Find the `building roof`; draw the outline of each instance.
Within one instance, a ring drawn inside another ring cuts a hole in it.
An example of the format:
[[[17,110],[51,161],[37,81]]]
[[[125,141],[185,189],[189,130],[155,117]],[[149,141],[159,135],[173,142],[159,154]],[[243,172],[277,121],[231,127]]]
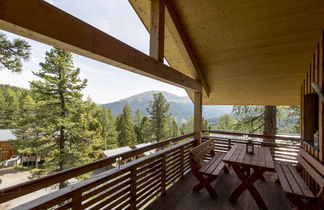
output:
[[[127,152],[133,150],[129,147],[127,145],[126,147],[114,148],[115,149],[104,150],[103,152],[106,157],[109,157],[120,154],[121,153]]]
[[[110,157],[116,155],[126,152],[136,149],[144,147],[149,145],[152,143],[144,143],[136,145],[135,145],[132,147],[129,146],[117,148],[106,150],[103,151],[103,152],[106,157]],[[155,149],[151,150],[143,153],[147,156],[155,152]]]
[[[310,67],[310,63],[324,28],[324,1],[314,0],[301,1],[289,0],[283,1],[279,0],[265,1],[254,0],[238,1],[220,1],[210,0],[202,1],[190,0],[186,1],[172,0],[167,2],[165,21],[165,56],[171,67],[195,79],[199,76],[194,67],[187,49],[193,54],[210,90],[210,96],[203,94],[203,105],[295,105],[300,103],[300,91],[306,72]],[[150,1],[144,0],[129,0],[133,7],[147,29],[150,28]],[[179,25],[183,33],[179,33]],[[192,98],[192,92],[188,93]]]
[[[10,129],[0,129],[0,141],[16,140],[16,136],[14,135]]]

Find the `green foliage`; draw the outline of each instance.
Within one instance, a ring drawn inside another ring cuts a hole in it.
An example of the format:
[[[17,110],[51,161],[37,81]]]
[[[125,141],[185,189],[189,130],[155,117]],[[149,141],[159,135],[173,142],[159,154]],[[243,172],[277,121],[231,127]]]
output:
[[[194,131],[194,116],[191,116],[188,120],[187,122],[182,124],[180,130],[181,135],[184,135],[190,133]],[[204,117],[202,117],[202,130],[209,130],[210,128],[208,121],[209,120],[204,119]]]
[[[166,127],[167,121],[169,117],[169,105],[167,101],[167,100],[162,93],[155,93],[157,94],[153,94],[153,99],[150,103],[149,106],[150,107],[146,109],[150,116],[150,120],[154,137],[156,140],[158,142],[167,136],[166,131]]]
[[[167,127],[167,138],[171,138],[176,137],[180,135],[180,130],[177,123],[176,119],[174,117],[170,116],[168,120]]]
[[[137,142],[137,140],[134,127],[132,120],[132,114],[130,106],[127,104],[126,103],[121,114],[117,117],[116,124],[117,132],[118,130],[117,145],[120,147],[129,145],[131,146],[135,145]]]
[[[232,131],[235,131],[236,129],[237,120],[235,120],[233,116],[230,114],[224,114],[220,116],[220,119],[217,125],[216,124],[216,129]]]
[[[117,147],[117,133],[118,135],[116,128],[116,118],[111,108],[107,108],[103,107],[102,108],[100,116],[100,120],[102,128],[102,132],[101,134],[103,138],[105,141],[105,149],[111,149]]]
[[[233,108],[232,112],[237,121],[235,128],[236,131],[245,132],[249,132],[253,133],[256,132],[260,133],[263,132],[264,120],[264,106],[233,106]]]
[[[278,133],[300,133],[300,106],[279,106],[277,110],[278,112],[277,119],[278,117]]]
[[[137,135],[138,143],[143,143],[152,141],[154,137],[153,138],[153,133],[151,129],[151,123],[149,118],[145,116],[145,117],[142,118],[140,126],[135,128],[136,130]]]
[[[45,134],[43,128],[41,124],[42,119],[39,119],[39,115],[38,113],[40,110],[36,103],[28,93],[25,93],[20,102],[19,108],[19,112],[17,115],[16,121],[17,129],[13,131],[17,139],[14,141],[12,141],[13,146],[17,149],[19,153],[27,155],[35,155],[37,160],[42,154],[46,150],[45,147],[46,142],[42,135]],[[36,168],[38,168],[38,163],[36,160]]]
[[[23,95],[24,95],[30,91],[24,89],[8,85],[0,85],[0,129],[11,129],[16,127],[15,123],[16,119],[15,119],[19,111],[19,105],[22,99]]]
[[[28,43],[27,41],[20,39],[15,39],[11,41],[7,39],[6,35],[2,33],[0,33],[0,69],[7,69],[13,72],[21,72],[22,70],[22,60],[28,60],[30,57],[30,51],[31,47]]]
[[[80,69],[73,67],[72,54],[60,49],[54,48],[46,53],[45,62],[40,63],[41,70],[33,74],[42,80],[31,82],[31,89],[35,103],[32,103],[31,99],[26,96],[25,101],[22,105],[22,111],[19,116],[19,126],[16,133],[20,142],[25,141],[23,145],[25,152],[33,153],[37,152],[45,155],[45,162],[44,169],[39,172],[42,174],[49,174],[89,162],[99,157],[102,140],[100,136],[101,128],[99,117],[100,110],[95,108],[96,106],[92,101],[83,102],[81,92],[85,87],[87,81],[79,78]],[[29,110],[29,112],[23,113],[24,109]],[[65,185],[61,182],[60,187]]]
[[[232,112],[234,117],[237,121],[233,129],[231,129],[235,131],[246,132],[255,132],[262,133],[264,129],[264,118],[265,106],[233,106],[233,110]],[[277,106],[277,133],[286,133],[295,134],[300,132],[300,106]]]

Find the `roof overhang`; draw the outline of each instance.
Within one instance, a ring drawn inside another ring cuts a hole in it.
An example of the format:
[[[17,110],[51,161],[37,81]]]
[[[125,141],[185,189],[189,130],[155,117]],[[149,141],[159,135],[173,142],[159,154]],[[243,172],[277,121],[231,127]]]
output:
[[[291,0],[281,1],[277,0],[271,1],[248,0],[244,1],[217,1],[211,0],[201,1],[189,0],[185,1],[175,0],[165,1],[172,6],[172,9],[175,13],[188,42],[184,43],[167,8],[166,10],[165,19],[165,56],[171,67],[196,80],[201,80],[188,55],[186,44],[189,43],[196,60],[210,90],[210,96],[203,94],[203,104],[208,105],[293,105],[300,104],[300,87],[306,72],[309,68],[309,63],[324,26],[324,1],[319,0],[297,1]],[[129,0],[146,28],[150,27],[150,0]],[[188,91],[191,96],[194,92]]]

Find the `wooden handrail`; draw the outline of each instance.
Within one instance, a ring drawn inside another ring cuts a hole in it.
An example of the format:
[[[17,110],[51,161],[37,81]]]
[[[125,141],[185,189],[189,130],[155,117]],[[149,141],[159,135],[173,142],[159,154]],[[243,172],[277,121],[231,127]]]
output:
[[[113,176],[116,177],[121,174],[128,172],[136,171],[137,168],[144,165],[149,162],[155,160],[159,158],[166,158],[166,155],[171,153],[177,150],[182,149],[187,145],[193,144],[195,140],[192,139],[187,141],[180,143],[171,148],[159,151],[149,156],[141,158],[125,164],[120,167],[122,168],[116,169],[112,169],[87,180],[78,183],[71,186],[66,187],[61,190],[52,193],[36,199],[21,205],[16,208],[21,209],[46,208],[50,208],[52,204],[62,200],[63,201],[73,197],[73,193],[81,193],[89,190],[90,189],[94,188],[107,181],[108,178]],[[134,203],[132,204],[134,209],[136,208],[136,191],[134,195],[135,196],[131,196]],[[131,179],[131,188],[135,187],[136,181],[136,176]],[[74,205],[81,205],[82,199],[79,198],[79,202]],[[136,190],[136,188],[132,189]]]
[[[276,136],[271,135],[267,135],[261,134],[251,133],[235,132],[219,130],[203,130],[203,133],[210,133],[226,135],[240,136],[247,135],[250,137],[259,138],[270,139],[287,140],[296,141],[300,141],[301,139],[302,138],[296,137],[288,137],[280,136],[274,135]]]
[[[190,133],[185,135],[159,142],[137,149],[118,154],[107,158],[102,159],[86,164],[68,169],[58,172],[36,179],[2,189],[0,191],[0,203],[2,203],[13,199],[30,193],[58,183],[77,176],[90,172],[94,170],[99,169],[111,164],[115,163],[117,158],[126,159],[143,153],[144,152],[170,144],[172,142],[176,142],[193,136],[195,133]]]
[[[272,155],[275,161],[283,162],[287,162],[295,164],[297,163],[297,155],[300,149],[300,141],[296,141],[295,139],[289,140],[291,139],[278,143],[270,140],[273,140],[271,139],[266,138],[261,141],[256,140],[252,140],[253,143],[258,146],[262,146],[269,147],[272,153]],[[212,139],[215,143],[215,147],[214,150],[220,152],[228,152],[234,144],[245,144],[248,142],[245,140],[233,137],[232,138],[215,136],[208,136],[206,135],[202,138],[206,140]]]

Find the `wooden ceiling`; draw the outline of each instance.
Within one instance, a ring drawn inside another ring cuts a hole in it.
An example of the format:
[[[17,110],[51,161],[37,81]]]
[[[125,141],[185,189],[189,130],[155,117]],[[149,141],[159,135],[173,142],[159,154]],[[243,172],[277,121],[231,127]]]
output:
[[[208,105],[294,105],[300,103],[300,89],[305,73],[309,67],[309,62],[319,40],[321,32],[324,28],[324,0],[248,0],[244,1],[238,0],[188,0],[184,1],[178,0],[168,0],[176,14],[186,37],[198,62],[203,75],[210,89],[210,96],[203,95],[203,104]],[[165,30],[165,56],[171,67],[195,79],[199,79],[194,67],[191,63],[185,47],[167,10],[166,9]],[[149,29],[150,5],[150,0],[129,0],[145,26]],[[189,90],[189,95],[193,95]]]

